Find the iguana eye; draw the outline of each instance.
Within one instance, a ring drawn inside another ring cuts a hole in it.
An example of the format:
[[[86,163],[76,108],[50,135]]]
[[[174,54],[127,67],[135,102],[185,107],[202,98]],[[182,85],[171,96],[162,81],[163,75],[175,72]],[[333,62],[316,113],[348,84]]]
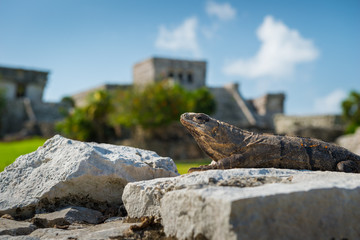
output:
[[[206,115],[204,114],[200,114],[194,117],[195,118],[194,120],[199,123],[202,123],[207,122],[211,119]]]

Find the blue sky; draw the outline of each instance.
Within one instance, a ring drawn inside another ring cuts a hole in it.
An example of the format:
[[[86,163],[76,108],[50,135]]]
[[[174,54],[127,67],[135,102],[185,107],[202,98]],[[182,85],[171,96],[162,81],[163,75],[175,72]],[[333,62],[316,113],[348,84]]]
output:
[[[206,60],[208,64],[207,75],[207,85],[212,86],[220,86],[232,82],[240,82],[240,92],[246,98],[258,97],[268,92],[286,92],[285,110],[287,114],[315,114],[340,113],[339,102],[352,90],[360,91],[360,1],[307,1],[188,1],[149,1],[51,0],[0,0],[0,65],[15,67],[34,68],[51,72],[44,96],[46,101],[59,101],[63,96],[70,95],[106,83],[132,83],[132,65],[137,62],[153,56],[200,60]]]

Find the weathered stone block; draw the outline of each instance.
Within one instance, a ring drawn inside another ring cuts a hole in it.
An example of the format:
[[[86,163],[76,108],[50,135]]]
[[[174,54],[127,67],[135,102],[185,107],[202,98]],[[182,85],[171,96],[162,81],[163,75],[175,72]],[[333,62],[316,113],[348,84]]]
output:
[[[201,235],[209,239],[358,239],[360,235],[360,213],[359,203],[360,199],[360,179],[358,174],[327,172],[307,172],[303,174],[297,174],[293,175],[290,183],[280,183],[266,184],[261,186],[244,188],[228,187],[209,187],[193,189],[184,189],[167,193],[161,200],[161,213],[165,233],[170,236],[175,236],[180,239],[191,239]]]
[[[310,171],[303,171],[280,169],[272,169],[241,169],[219,170],[213,170],[202,172],[196,172],[189,174],[182,175],[177,177],[156,179],[145,181],[132,182],[126,185],[122,198],[126,209],[130,217],[155,216],[160,216],[160,199],[168,192],[185,188],[213,185],[219,184],[223,185],[234,185],[253,186],[260,185],[267,182],[281,181],[285,178],[295,174]],[[256,177],[260,177],[264,178],[263,183]],[[240,180],[237,184],[234,180]]]

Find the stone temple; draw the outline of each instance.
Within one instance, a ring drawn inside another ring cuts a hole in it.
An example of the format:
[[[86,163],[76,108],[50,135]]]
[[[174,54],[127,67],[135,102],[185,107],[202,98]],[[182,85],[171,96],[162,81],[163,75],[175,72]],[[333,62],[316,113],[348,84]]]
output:
[[[206,61],[197,61],[174,59],[153,57],[137,63],[133,67],[133,84],[139,86],[145,85],[156,81],[160,81],[165,79],[173,81],[178,83],[190,91],[202,87],[207,87],[215,97],[217,108],[216,112],[212,116],[218,119],[243,128],[255,130],[274,130],[273,115],[284,112],[284,104],[285,96],[283,93],[271,94],[267,94],[261,97],[254,99],[244,99],[239,90],[239,85],[235,83],[228,84],[222,87],[208,87],[206,84]],[[109,90],[128,87],[130,85],[115,85],[106,84],[72,96],[77,106],[81,106],[85,104],[86,96],[91,92],[102,89]]]
[[[134,65],[133,70],[133,83],[138,85],[142,85],[156,81],[167,79],[171,79],[177,82],[187,89],[192,90],[205,86],[206,74],[206,61],[193,61],[172,59],[160,58],[150,58]]]
[[[207,62],[167,58],[153,57],[134,64],[133,69],[133,84],[105,84],[96,88],[81,92],[72,96],[77,106],[85,106],[88,94],[96,90],[104,90],[125,89],[133,85],[140,87],[149,83],[166,79],[178,83],[189,90],[205,87],[209,89],[215,98],[217,106],[216,111],[212,116],[215,118],[243,128],[255,131],[266,131],[284,134],[319,138],[328,141],[333,141],[343,133],[344,125],[340,120],[340,116],[335,115],[323,116],[284,116],[284,105],[285,95],[281,93],[269,93],[254,99],[245,99],[241,93],[239,84],[231,83],[221,87],[209,87],[206,83]],[[49,103],[43,101],[43,94],[48,80],[49,72],[30,69],[16,68],[0,66],[0,90],[6,98],[6,107],[0,111],[0,137],[12,139],[32,135],[39,135],[50,138],[55,132],[54,126],[56,122],[65,118],[61,113],[67,111],[70,107],[63,103]]]
[[[61,108],[66,107],[59,103],[47,103],[43,102],[43,94],[48,78],[49,72],[45,71],[32,70],[28,69],[4,67],[0,67],[0,90],[4,92],[4,95],[6,104],[0,116],[0,136],[13,136],[15,138],[20,138],[25,137],[28,135],[40,135],[48,137],[54,135],[54,123],[58,120],[62,119]]]
[[[218,119],[244,128],[268,130],[274,130],[273,115],[284,112],[284,102],[285,96],[283,93],[275,94],[267,94],[259,98],[246,100],[240,94],[238,84],[229,84],[222,87],[208,87],[216,99],[217,109],[213,116]],[[187,89],[192,90],[202,87],[206,87],[206,62],[163,58],[154,57],[135,64],[133,68],[133,83],[137,85],[141,85],[165,79],[169,79],[180,84]]]
[[[259,98],[253,99],[244,99],[240,93],[238,84],[229,84],[222,87],[210,87],[206,85],[206,79],[207,65],[206,61],[196,61],[153,57],[137,63],[133,67],[133,84],[140,87],[152,82],[167,79],[178,83],[189,90],[193,90],[203,87],[207,87],[215,97],[217,109],[213,116],[218,119],[243,128],[255,130],[274,130],[273,116],[284,111],[284,101],[285,97],[283,93],[273,94],[267,94]],[[7,136],[18,133],[19,137],[36,134],[47,137],[52,136],[55,132],[54,127],[55,123],[63,118],[61,111],[68,107],[62,103],[48,103],[43,101],[43,93],[48,80],[49,72],[30,69],[4,67],[0,67],[0,89],[5,92],[6,105],[0,117],[0,136]],[[77,106],[83,106],[86,102],[86,98],[89,93],[99,89],[103,89],[110,90],[129,87],[131,85],[117,84],[106,84],[93,89],[79,93],[72,96]]]
[[[30,70],[11,68],[4,67],[0,67],[0,88],[4,88],[5,92],[6,99],[12,101],[18,99],[27,98],[33,101],[41,101],[43,96],[43,92],[46,84],[49,72],[41,71]]]

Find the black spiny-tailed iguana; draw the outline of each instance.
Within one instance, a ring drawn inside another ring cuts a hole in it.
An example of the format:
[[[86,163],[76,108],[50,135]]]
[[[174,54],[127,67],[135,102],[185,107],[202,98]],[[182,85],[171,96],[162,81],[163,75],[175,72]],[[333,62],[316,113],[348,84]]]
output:
[[[301,169],[329,171],[338,171],[360,173],[360,157],[342,147],[316,139],[307,138],[254,133],[246,131],[226,123],[214,119],[203,113],[184,113],[180,119],[181,123],[186,127],[193,136],[200,147],[213,161],[210,165],[201,166],[197,168],[191,168],[188,172],[216,169],[245,168],[262,168],[271,167],[278,168]]]

